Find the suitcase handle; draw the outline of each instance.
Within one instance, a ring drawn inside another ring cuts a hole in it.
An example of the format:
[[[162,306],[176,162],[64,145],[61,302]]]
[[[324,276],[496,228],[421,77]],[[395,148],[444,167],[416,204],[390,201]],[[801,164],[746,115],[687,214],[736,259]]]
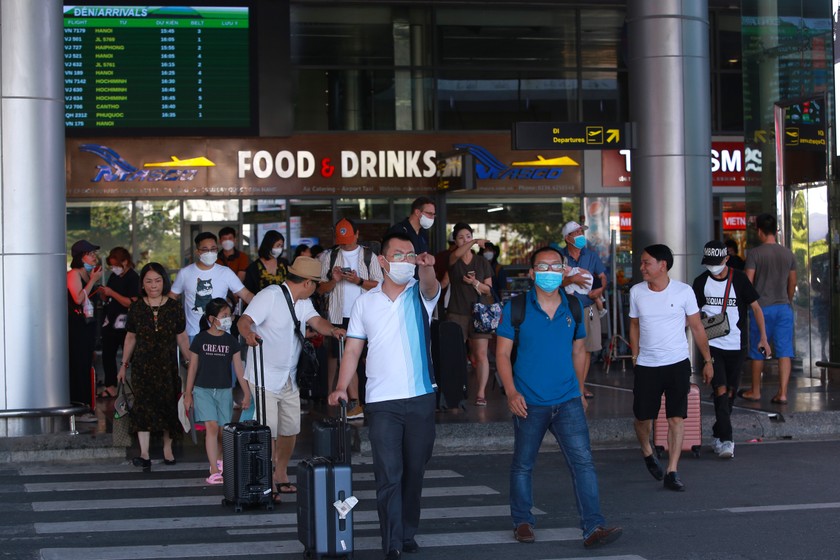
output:
[[[346,441],[345,434],[348,426],[347,415],[347,402],[343,399],[339,399],[340,415],[339,431],[338,460],[341,463],[347,462],[349,451],[346,447]]]
[[[266,412],[265,387],[264,355],[263,352],[263,340],[257,336],[257,346],[253,347],[254,359],[254,378],[257,395],[254,396],[256,400],[255,405],[256,409],[255,418],[258,423],[265,424]]]

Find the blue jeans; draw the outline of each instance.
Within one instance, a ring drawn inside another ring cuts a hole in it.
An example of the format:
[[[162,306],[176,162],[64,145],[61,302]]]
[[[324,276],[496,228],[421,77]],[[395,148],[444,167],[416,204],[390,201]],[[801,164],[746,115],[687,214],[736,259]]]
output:
[[[605,525],[605,520],[600,511],[598,483],[591,452],[588,427],[582,405],[578,397],[560,404],[551,406],[540,406],[528,405],[527,418],[513,417],[515,443],[510,475],[510,495],[511,515],[515,527],[523,522],[535,526],[535,518],[531,512],[533,504],[532,485],[532,472],[540,446],[547,431],[551,431],[561,448],[572,478],[574,493],[584,539],[589,537],[598,527]]]

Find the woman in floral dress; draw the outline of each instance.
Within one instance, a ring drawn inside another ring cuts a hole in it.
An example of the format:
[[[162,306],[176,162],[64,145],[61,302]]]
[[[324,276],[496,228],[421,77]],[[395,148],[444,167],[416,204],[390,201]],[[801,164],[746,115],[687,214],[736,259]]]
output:
[[[151,470],[149,451],[150,433],[163,432],[164,464],[175,464],[172,448],[172,439],[183,431],[178,418],[177,401],[182,388],[176,349],[176,343],[186,357],[189,353],[189,345],[183,308],[180,303],[167,297],[170,287],[169,275],[161,264],[152,262],[144,266],[140,273],[141,297],[130,306],[126,326],[127,333],[124,345],[124,359],[118,374],[118,381],[125,381],[127,369],[131,368],[131,387],[134,393],[134,401],[130,415],[132,431],[137,433],[141,451],[140,456],[134,459],[134,464],[147,472]]]

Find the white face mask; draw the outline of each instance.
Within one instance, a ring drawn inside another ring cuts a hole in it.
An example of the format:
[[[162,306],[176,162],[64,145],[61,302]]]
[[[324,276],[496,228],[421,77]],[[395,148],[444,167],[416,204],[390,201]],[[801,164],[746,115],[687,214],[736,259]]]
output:
[[[386,273],[393,282],[399,285],[406,285],[414,276],[416,265],[412,263],[404,262],[389,262],[390,270]]]
[[[114,266],[115,267],[111,267],[111,272],[114,274],[119,276],[123,274],[124,270],[122,267]]]
[[[716,276],[720,274],[724,269],[726,265],[725,264],[721,264],[719,265],[705,265],[705,267],[712,275]]]
[[[274,258],[278,258],[282,256],[284,252],[284,248],[280,247],[278,248],[272,248],[271,250],[271,254]]]
[[[431,228],[434,223],[434,219],[430,218],[423,214],[421,214],[419,221],[420,224],[423,229],[427,229]]]
[[[230,250],[234,249],[234,242],[231,240],[225,240],[221,242],[221,244],[222,248],[226,251],[230,251]]]
[[[199,258],[202,263],[207,266],[212,266],[216,261],[218,257],[218,252],[207,252],[200,254]]]
[[[494,256],[494,252],[492,252],[488,251],[483,253],[484,258],[489,261],[493,261],[492,260]]]
[[[218,322],[218,328],[225,332],[229,332],[232,326],[232,317],[228,316],[223,318],[217,318]]]

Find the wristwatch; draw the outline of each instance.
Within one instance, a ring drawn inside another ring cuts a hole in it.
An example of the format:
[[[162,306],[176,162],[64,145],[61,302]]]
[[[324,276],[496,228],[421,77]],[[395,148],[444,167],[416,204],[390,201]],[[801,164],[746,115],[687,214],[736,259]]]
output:
[[[714,364],[714,357],[712,357],[708,360],[704,360],[704,365],[707,364]]]
[[[364,281],[361,277],[359,279],[358,286],[361,287],[363,285]]]

